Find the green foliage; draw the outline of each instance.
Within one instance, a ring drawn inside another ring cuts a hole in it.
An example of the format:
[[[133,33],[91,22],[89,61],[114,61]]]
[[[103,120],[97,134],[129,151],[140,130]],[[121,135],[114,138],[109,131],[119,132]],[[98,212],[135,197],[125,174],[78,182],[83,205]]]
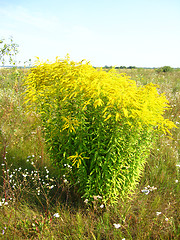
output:
[[[160,68],[159,69],[158,67],[157,72],[169,72],[174,71],[172,70],[174,69],[169,66],[165,66]]]
[[[61,175],[65,175],[69,183],[75,187],[83,198],[93,202],[94,196],[100,196],[101,201],[106,204],[113,204],[120,198],[124,199],[128,195],[132,193],[143,171],[147,156],[151,148],[151,144],[155,135],[160,131],[165,133],[175,126],[172,122],[162,116],[165,108],[168,108],[168,102],[164,94],[159,95],[154,84],[149,84],[143,87],[137,87],[135,81],[130,80],[128,76],[124,74],[119,74],[113,69],[107,73],[100,69],[95,69],[87,63],[75,63],[68,58],[64,60],[60,60],[57,58],[55,63],[42,63],[38,62],[35,67],[31,69],[25,81],[25,85],[27,86],[26,97],[30,109],[37,112],[41,117],[44,130],[47,147],[53,161],[59,167]]]
[[[129,66],[128,69],[135,69],[137,67],[133,66]]]
[[[126,69],[126,66],[121,66],[119,67],[115,67],[115,69]]]
[[[18,53],[18,48],[19,46],[15,43],[14,42],[12,37],[11,36],[8,43],[8,41],[4,39],[0,39],[0,61],[2,64],[3,65],[8,62],[10,64],[11,64],[15,65],[16,61],[15,62],[15,57]]]

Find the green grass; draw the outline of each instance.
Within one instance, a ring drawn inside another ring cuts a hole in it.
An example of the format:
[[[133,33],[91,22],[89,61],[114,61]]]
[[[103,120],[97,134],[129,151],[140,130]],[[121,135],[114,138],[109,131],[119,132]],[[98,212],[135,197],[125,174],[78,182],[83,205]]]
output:
[[[57,170],[53,167],[46,151],[40,122],[36,114],[30,114],[26,113],[23,103],[23,87],[22,80],[26,71],[25,69],[0,69],[0,168],[1,182],[0,197],[0,239],[97,239],[101,240],[110,239],[143,239],[180,239],[180,219],[179,215],[180,203],[180,158],[180,132],[179,128],[173,130],[172,140],[162,135],[156,142],[147,162],[146,167],[136,191],[131,198],[119,203],[114,207],[109,207],[105,209],[96,207],[96,199],[93,209],[87,208],[85,203],[83,203],[74,190],[69,188],[68,184],[64,176],[57,178],[58,174]],[[146,84],[150,82],[158,84],[161,92],[166,92],[166,95],[170,102],[172,109],[166,113],[167,117],[175,122],[178,127],[180,126],[180,70],[174,70],[171,72],[159,73],[153,69],[125,69],[117,71],[126,72],[134,80],[139,84]]]

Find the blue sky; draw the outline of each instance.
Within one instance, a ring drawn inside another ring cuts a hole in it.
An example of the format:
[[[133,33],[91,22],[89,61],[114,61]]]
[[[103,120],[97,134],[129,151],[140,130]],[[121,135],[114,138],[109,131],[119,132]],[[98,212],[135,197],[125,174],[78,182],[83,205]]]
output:
[[[36,55],[43,60],[49,59],[54,60],[56,56],[64,58],[68,52],[72,60],[77,61],[84,59],[90,61],[92,65],[97,66],[123,66],[152,67],[159,67],[167,65],[174,67],[180,67],[180,0],[87,0],[53,0],[49,1],[45,0],[33,0],[29,1],[17,0],[0,0],[0,38],[6,38],[13,36],[14,41],[19,44],[20,53],[17,60],[25,61],[30,58],[34,60]]]

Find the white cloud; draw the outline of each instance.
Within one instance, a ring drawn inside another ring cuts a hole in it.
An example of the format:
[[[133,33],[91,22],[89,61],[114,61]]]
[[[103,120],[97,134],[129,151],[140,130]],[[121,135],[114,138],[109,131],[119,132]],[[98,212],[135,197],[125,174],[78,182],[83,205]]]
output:
[[[39,30],[48,31],[46,32],[50,31],[51,32],[58,28],[62,27],[62,25],[59,21],[58,18],[52,15],[47,16],[45,15],[41,12],[35,12],[37,11],[32,12],[28,10],[28,9],[21,6],[18,6],[14,8],[8,7],[8,9],[4,8],[0,9],[0,20],[6,23],[4,25],[8,24],[9,27],[13,29],[15,27],[20,29],[22,27],[26,27],[27,29],[30,27],[32,27]],[[3,25],[1,25],[1,28],[3,28]]]

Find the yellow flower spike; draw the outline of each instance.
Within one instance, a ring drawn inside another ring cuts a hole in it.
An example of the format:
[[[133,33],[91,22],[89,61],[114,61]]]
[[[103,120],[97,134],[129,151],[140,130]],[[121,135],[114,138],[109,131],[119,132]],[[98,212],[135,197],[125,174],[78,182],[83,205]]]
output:
[[[104,113],[106,116],[106,112],[108,108],[109,107],[105,107],[103,111],[101,112]]]
[[[117,122],[120,118],[120,114],[118,113],[116,113],[116,120]]]
[[[82,109],[83,112],[86,108],[88,104],[89,106],[91,99],[87,101],[86,100]]]
[[[69,128],[69,125],[68,124],[64,124],[62,129],[61,132],[64,131],[64,130]]]
[[[62,120],[65,122],[61,131],[65,131],[63,130],[68,129],[69,132],[76,132],[75,127],[78,127],[80,123],[79,123],[77,119],[69,119],[63,116],[62,115]]]
[[[109,114],[104,121],[106,121],[111,118],[111,116],[113,115]]]
[[[123,112],[125,117],[128,117],[128,110],[126,108],[122,108]]]
[[[103,102],[100,98],[98,99],[94,102],[94,107],[97,108],[97,106],[102,106],[103,104]]]
[[[83,159],[90,159],[87,157],[82,157],[82,154],[84,153],[78,154],[78,152],[76,152],[75,155],[70,156],[67,158],[73,162],[72,166],[74,166],[77,162],[77,167],[78,169]]]

